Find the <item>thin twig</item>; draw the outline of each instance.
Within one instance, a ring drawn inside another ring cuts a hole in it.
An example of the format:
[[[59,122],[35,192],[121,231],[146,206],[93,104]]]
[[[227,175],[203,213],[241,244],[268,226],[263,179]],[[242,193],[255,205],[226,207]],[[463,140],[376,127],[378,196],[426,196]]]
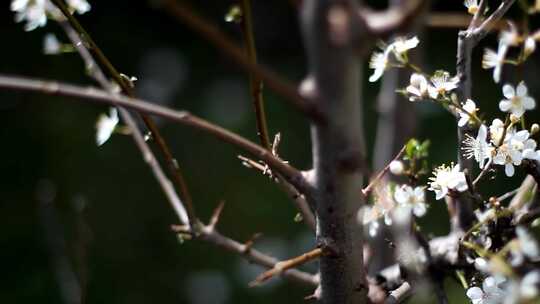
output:
[[[406,147],[406,145],[404,145],[393,159],[385,166],[369,184],[368,186],[361,190],[362,194],[367,197],[373,189],[373,188],[385,174],[389,171],[390,167],[390,165],[393,161],[397,160],[402,156],[405,151]]]
[[[131,115],[127,110],[120,108],[119,112],[122,119],[129,128],[131,134],[145,161],[151,169],[155,177],[182,224],[189,224],[189,220],[186,209],[177,194],[169,179],[167,178],[149,146],[146,142],[137,124]],[[96,63],[77,32],[66,21],[60,21],[59,24],[64,31],[83,60],[90,76],[101,86],[112,93],[114,89],[111,84],[107,79],[101,69]]]
[[[260,275],[253,281],[248,285],[251,287],[257,286],[265,282],[275,276],[281,274],[285,271],[289,269],[298,267],[320,257],[323,253],[323,248],[317,248],[294,258],[276,263],[273,268],[265,272]]]
[[[307,196],[311,195],[311,189],[305,180],[301,172],[277,158],[269,151],[238,135],[191,114],[186,111],[179,111],[141,100],[120,95],[114,95],[102,90],[90,87],[84,87],[56,82],[31,79],[12,76],[0,75],[0,88],[18,91],[30,91],[45,94],[72,97],[89,102],[119,106],[135,110],[144,113],[154,115],[200,130],[213,136],[218,139],[233,145],[259,158],[271,167],[275,171],[283,175],[286,180]],[[65,99],[71,101],[73,99]]]
[[[253,242],[248,242],[243,244],[223,235],[217,231],[216,227],[222,210],[222,204],[220,204],[213,213],[211,224],[207,225],[200,223],[197,226],[194,233],[182,226],[172,225],[171,229],[176,232],[181,234],[192,233],[195,238],[209,243],[214,245],[217,247],[239,255],[251,263],[253,263],[270,269],[274,268],[279,261],[275,258],[265,254],[253,248]],[[319,280],[317,276],[295,269],[288,269],[282,274],[286,278],[304,285],[313,286],[318,286]]]
[[[249,72],[265,83],[268,88],[285,98],[289,102],[308,117],[320,123],[324,123],[325,119],[323,114],[320,110],[316,108],[314,103],[304,99],[297,91],[295,87],[275,73],[262,65],[255,64],[245,56],[245,52],[233,42],[214,25],[209,22],[202,17],[195,14],[193,9],[188,4],[174,0],[165,0],[163,4],[167,12],[186,25],[198,33],[212,44],[219,50],[223,52],[239,65],[240,67]]]
[[[262,146],[270,151],[271,147],[264,105],[263,92],[262,93],[263,83],[256,77],[252,71],[249,71],[249,77],[250,89],[252,96],[256,116],[257,132]],[[251,1],[249,0],[241,0],[242,8],[242,30],[246,47],[246,52],[250,61],[253,65],[257,65],[257,53],[254,40],[252,16]]]
[[[191,225],[197,221],[191,196],[177,160],[173,156],[168,145],[162,136],[154,121],[142,112],[141,116],[145,124],[151,132],[156,143],[168,166],[169,172],[180,193],[186,207],[186,209]],[[73,15],[70,13],[63,0],[53,0],[54,4],[60,9],[73,29],[78,32],[79,36],[84,39],[84,42],[88,43],[90,48],[96,56],[98,62],[100,62],[126,95],[133,98],[135,97],[132,87],[126,82],[118,71],[101,50],[88,33]]]
[[[300,213],[302,217],[302,221],[313,231],[315,231],[316,225],[315,217],[309,206],[309,205],[304,195],[300,193],[297,189],[285,180],[278,175],[277,177],[272,174],[271,173],[270,178],[277,183],[277,184],[293,201],[296,207]],[[260,171],[264,175],[269,171],[267,166],[244,156],[240,155],[237,157],[242,161],[245,166],[249,168],[253,168]]]
[[[485,164],[485,166],[475,179],[473,182],[474,187],[484,176],[491,168],[492,163],[492,159],[489,159],[488,163]]]

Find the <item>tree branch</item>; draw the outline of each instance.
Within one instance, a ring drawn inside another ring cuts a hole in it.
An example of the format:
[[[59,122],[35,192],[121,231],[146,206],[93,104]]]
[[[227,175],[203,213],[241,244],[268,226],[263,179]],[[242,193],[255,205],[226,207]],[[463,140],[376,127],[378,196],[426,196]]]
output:
[[[273,268],[272,268],[258,276],[256,279],[249,284],[252,287],[257,286],[267,281],[275,276],[280,274],[289,269],[297,267],[307,263],[316,259],[323,255],[323,249],[317,248],[308,252],[293,258],[276,263]]]
[[[364,31],[357,17],[358,7],[351,0],[333,0],[331,1],[304,1],[301,13],[302,29],[309,62],[309,75],[312,75],[314,88],[318,95],[317,102],[319,108],[327,114],[327,124],[312,124],[311,129],[313,161],[314,166],[313,181],[315,196],[311,198],[316,210],[317,220],[317,240],[321,248],[329,248],[334,253],[320,257],[321,303],[361,304],[367,302],[368,285],[363,264],[363,230],[356,220],[356,216],[364,202],[359,193],[363,180],[361,172],[364,152],[364,136],[362,126],[362,115],[360,87],[361,82],[361,63],[357,57],[353,40],[355,31]]]
[[[149,146],[146,142],[137,124],[129,112],[123,108],[119,108],[119,112],[122,119],[130,129],[132,137],[143,156],[144,161],[147,163],[179,219],[182,224],[189,224],[190,222],[186,209],[177,194],[169,179],[167,178]],[[66,21],[59,21],[60,25],[85,63],[86,69],[91,77],[105,90],[110,92],[114,92],[112,85],[107,79],[102,71],[95,61],[76,31]]]
[[[192,225],[196,222],[196,217],[191,196],[177,160],[173,156],[168,145],[162,136],[154,121],[142,112],[141,117],[152,134],[160,152],[163,156],[167,165],[170,174],[184,201],[189,219]],[[70,13],[63,0],[52,0],[54,4],[58,7],[74,30],[77,32],[79,42],[83,36],[85,42],[87,42],[99,61],[105,68],[126,95],[133,98],[135,95],[131,86],[126,81],[93,40],[89,34],[82,26],[74,16]],[[93,65],[97,68],[97,65]]]
[[[177,111],[145,101],[120,95],[112,95],[105,91],[90,87],[82,87],[56,82],[44,81],[4,75],[0,75],[0,88],[9,90],[26,91],[30,91],[44,94],[73,97],[90,102],[119,106],[138,111],[147,114],[159,116],[166,119],[200,130],[241,149],[265,162],[274,170],[282,174],[287,181],[293,185],[301,192],[309,197],[312,193],[310,187],[306,182],[302,174],[297,170],[276,157],[269,151],[236,134],[229,131],[191,114],[186,111]]]
[[[219,50],[223,52],[228,56],[242,68],[262,81],[272,90],[283,97],[292,104],[295,108],[308,117],[321,123],[325,121],[324,115],[320,110],[316,108],[315,104],[309,100],[304,99],[290,83],[282,79],[272,71],[261,65],[258,65],[245,56],[245,52],[233,42],[215,26],[203,18],[195,14],[189,5],[175,0],[166,0],[162,3],[167,12],[186,25],[198,33],[212,44]]]

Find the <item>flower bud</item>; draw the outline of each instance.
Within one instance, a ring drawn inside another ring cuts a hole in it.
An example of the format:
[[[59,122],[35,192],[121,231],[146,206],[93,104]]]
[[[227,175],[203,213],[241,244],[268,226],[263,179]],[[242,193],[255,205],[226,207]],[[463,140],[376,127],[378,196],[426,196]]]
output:
[[[530,133],[532,135],[533,135],[539,132],[537,131],[540,131],[540,125],[539,125],[536,123],[535,123],[531,126]]]
[[[535,50],[536,48],[536,44],[535,40],[531,37],[527,37],[524,44],[524,57],[526,58],[532,54]]]
[[[398,160],[395,160],[391,162],[389,166],[390,172],[395,175],[399,175],[403,174],[404,168],[404,166],[402,162]]]

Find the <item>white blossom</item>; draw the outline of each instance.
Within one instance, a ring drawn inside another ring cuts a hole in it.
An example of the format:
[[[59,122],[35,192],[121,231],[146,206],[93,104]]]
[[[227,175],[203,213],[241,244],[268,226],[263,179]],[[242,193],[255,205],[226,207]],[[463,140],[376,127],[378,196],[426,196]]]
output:
[[[424,187],[415,187],[414,190],[411,186],[405,185],[401,185],[400,187],[396,187],[394,194],[394,198],[398,205],[398,206],[407,208],[412,209],[413,214],[418,217],[422,217],[427,212],[427,206],[425,202],[425,198]]]
[[[469,288],[466,293],[467,297],[471,300],[472,304],[501,304],[505,296],[505,291],[501,288],[501,284],[505,282],[505,279],[501,277],[496,277],[490,276],[484,279],[482,284],[482,288],[476,287]]]
[[[496,83],[499,83],[502,71],[502,69],[508,49],[508,45],[501,43],[499,43],[498,51],[496,52],[491,49],[487,48],[484,53],[482,60],[482,69],[489,69],[493,68],[493,78]]]
[[[105,114],[101,114],[98,119],[96,123],[96,130],[97,128],[96,137],[96,142],[98,146],[102,145],[109,139],[116,127],[119,122],[118,112],[117,112],[116,108],[111,108],[110,110],[109,117]]]
[[[457,191],[462,192],[468,189],[468,187],[464,173],[460,171],[459,165],[452,166],[448,167],[444,165],[435,169],[434,173],[435,177],[431,177],[430,187],[427,189],[435,192],[437,201],[447,195],[449,190],[453,190]]]
[[[399,175],[403,174],[404,170],[404,166],[403,162],[398,160],[393,160],[389,165],[389,169],[391,173],[395,175]]]
[[[539,293],[538,289],[538,285],[540,282],[540,274],[538,270],[527,273],[521,280],[514,279],[510,281],[505,289],[506,296],[504,300],[504,304],[537,303],[530,300],[537,300]]]
[[[83,14],[89,11],[91,8],[90,4],[85,0],[67,0],[67,5],[68,3],[69,8],[75,11],[79,14]]]
[[[487,128],[484,124],[479,127],[478,133],[476,139],[467,134],[464,142],[464,146],[462,149],[465,157],[469,158],[469,159],[473,157],[479,164],[480,169],[484,169],[485,161],[491,159],[494,149],[487,141]]]
[[[25,31],[30,31],[45,25],[47,21],[47,15],[46,15],[48,0],[13,0],[11,3],[10,9],[16,13],[15,18],[16,22],[21,22],[25,21],[26,23],[25,28],[24,26]]]
[[[49,33],[45,35],[43,43],[43,53],[47,55],[56,55],[61,53],[61,44],[57,38],[53,33]]]
[[[471,115],[475,115],[478,110],[474,101],[470,99],[468,99],[462,107],[464,111],[460,110],[458,110],[459,116],[460,114],[460,119],[458,122],[458,126],[461,127],[465,126],[468,122],[469,123],[472,119]]]
[[[498,119],[494,119],[491,124],[489,128],[491,142],[495,145],[498,145],[502,144],[501,141],[502,137],[504,134],[504,123],[502,120]],[[513,132],[509,132],[507,133],[511,133]]]
[[[510,263],[514,266],[518,266],[522,264],[524,260],[524,257],[528,257],[530,259],[535,259],[540,258],[540,250],[537,243],[535,239],[524,227],[518,226],[516,229],[517,240],[511,248],[511,261]]]
[[[381,47],[380,46],[381,51],[374,52],[370,59],[369,67],[374,70],[372,75],[368,78],[370,82],[374,82],[378,80],[391,65],[391,60],[390,55],[393,54],[397,62],[402,64],[407,62],[407,51],[417,46],[419,42],[418,38],[416,36],[408,40],[402,37],[396,38],[391,44]]]
[[[427,79],[422,75],[417,73],[413,73],[410,78],[410,82],[409,86],[406,87],[406,91],[410,94],[409,99],[410,101],[414,101],[421,100],[427,97],[429,93],[428,88],[429,87]]]
[[[429,94],[431,98],[436,99],[440,96],[443,96],[450,92],[458,87],[459,80],[458,77],[450,77],[449,73],[445,71],[437,71],[433,77],[431,77],[431,81],[432,85],[428,87]]]
[[[505,174],[509,177],[513,176],[515,171],[514,166],[519,166],[523,159],[523,149],[526,147],[530,147],[530,141],[528,144],[527,141],[529,136],[529,132],[527,130],[523,130],[518,132],[511,132],[507,131],[504,142],[501,146],[497,148],[496,154],[493,158],[493,163],[499,165],[505,165]]]
[[[472,15],[476,14],[476,13],[479,9],[479,5],[478,0],[466,0],[464,1],[464,5],[467,9],[467,12]]]
[[[369,64],[370,69],[374,69],[373,74],[369,77],[369,81],[372,82],[376,82],[384,73],[389,67],[389,60],[388,56],[389,52],[387,51],[383,51],[385,52],[376,52],[372,54]]]
[[[396,57],[397,60],[402,63],[406,63],[407,59],[406,55],[409,50],[415,48],[419,43],[419,39],[415,36],[409,39],[405,39],[404,37],[397,37],[391,46],[393,52]]]
[[[528,95],[528,91],[526,85],[522,80],[515,89],[512,85],[507,84],[503,86],[503,95],[507,98],[500,101],[499,106],[500,110],[504,112],[510,112],[519,118],[523,115],[526,110],[534,109],[535,105],[535,101],[532,97]]]
[[[15,12],[15,22],[26,22],[24,28],[27,32],[46,25],[48,14],[53,18],[63,18],[62,14],[50,0],[12,0],[10,9]],[[90,4],[85,0],[67,0],[67,5],[69,10],[74,11],[80,14],[84,14],[90,10]]]

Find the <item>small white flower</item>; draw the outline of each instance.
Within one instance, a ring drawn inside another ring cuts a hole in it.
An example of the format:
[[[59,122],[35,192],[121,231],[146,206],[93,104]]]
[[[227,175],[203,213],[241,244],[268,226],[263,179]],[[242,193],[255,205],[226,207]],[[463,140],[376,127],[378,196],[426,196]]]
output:
[[[391,173],[397,176],[403,174],[404,168],[404,163],[398,160],[395,160],[391,162],[389,166],[389,169]]]
[[[443,96],[450,92],[458,87],[459,80],[458,77],[450,77],[449,73],[445,71],[437,71],[431,79],[432,86],[428,87],[429,94],[431,98],[436,99],[440,96]]]
[[[417,46],[419,42],[418,38],[416,36],[408,40],[402,37],[396,38],[391,44],[384,46],[380,47],[381,51],[374,52],[370,58],[369,67],[374,70],[372,75],[368,78],[370,82],[376,82],[384,73],[390,66],[390,54],[394,54],[395,59],[400,63],[407,63],[407,51]]]
[[[509,177],[513,176],[515,171],[514,166],[519,166],[523,159],[523,149],[527,147],[530,148],[531,144],[527,142],[530,133],[526,130],[519,131],[514,133],[513,130],[508,130],[504,142],[501,146],[497,148],[497,152],[493,159],[493,164],[504,165],[505,167],[505,174]]]
[[[467,9],[467,12],[472,15],[476,14],[476,13],[479,9],[479,5],[478,0],[466,0],[464,1],[464,5]]]
[[[79,14],[83,14],[89,11],[90,11],[91,7],[89,3],[85,0],[67,0],[67,3],[69,7],[73,10],[74,10]]]
[[[15,18],[16,22],[22,22],[26,20],[25,31],[30,31],[45,25],[47,21],[47,17],[46,13],[47,9],[47,0],[12,0],[10,9],[16,13]]]
[[[508,45],[501,43],[499,43],[498,51],[496,52],[489,48],[485,49],[484,55],[482,59],[482,69],[489,69],[493,68],[493,78],[495,83],[499,83],[502,71],[502,69],[508,49]]]
[[[116,127],[119,122],[118,112],[117,112],[116,108],[111,108],[109,116],[105,114],[101,114],[98,119],[96,123],[96,130],[97,128],[96,137],[96,142],[98,146],[103,145],[110,137],[114,131]]]
[[[461,127],[465,126],[468,122],[469,123],[472,119],[471,115],[475,115],[478,110],[474,101],[470,99],[467,99],[466,103],[462,106],[464,111],[458,110],[459,116],[460,114],[460,119],[458,122],[458,126]]]
[[[400,207],[405,207],[411,209],[414,215],[418,217],[422,217],[427,212],[427,206],[425,200],[424,187],[415,187],[414,190],[411,186],[405,185],[396,188],[394,194],[394,200],[398,203]]]
[[[377,52],[373,53],[369,63],[369,68],[374,69],[373,74],[369,77],[369,81],[372,82],[376,82],[384,73],[389,67],[389,63],[388,52],[386,51],[384,52]]]
[[[536,259],[540,257],[540,250],[537,243],[535,239],[524,227],[518,226],[516,229],[517,240],[514,246],[511,247],[511,254],[512,258],[510,263],[514,266],[518,266],[522,264],[525,256],[531,259]]]
[[[464,156],[469,159],[473,157],[479,164],[480,169],[484,169],[485,161],[491,159],[494,149],[487,141],[487,128],[485,125],[481,125],[478,131],[477,137],[474,138],[467,134],[462,149],[464,152]]]
[[[413,73],[410,78],[410,82],[409,86],[406,87],[406,91],[410,94],[409,99],[411,101],[415,101],[424,99],[427,97],[429,93],[428,88],[429,87],[427,79],[422,75],[421,74]]]
[[[518,84],[516,89],[509,84],[503,85],[503,94],[507,99],[500,100],[499,106],[500,110],[504,112],[510,112],[519,118],[523,115],[526,110],[531,110],[535,108],[535,101],[532,97],[528,95],[528,91],[526,86],[523,81]]]
[[[538,285],[540,282],[540,272],[538,271],[531,271],[525,275],[521,281],[520,286],[520,298],[524,300],[529,300],[537,297],[539,293],[538,289]]]
[[[405,37],[397,37],[393,43],[392,43],[391,47],[395,56],[398,61],[402,63],[406,63],[407,59],[406,55],[409,50],[415,48],[419,43],[420,42],[416,35],[415,37],[408,39],[403,38]]]
[[[482,288],[476,287],[469,288],[466,293],[467,297],[471,300],[472,304],[500,304],[503,300],[505,296],[504,290],[501,288],[501,284],[505,282],[505,279],[501,277],[494,277],[490,276],[483,281]]]
[[[427,189],[435,192],[437,201],[447,195],[449,190],[454,190],[462,192],[468,189],[468,187],[464,173],[460,171],[459,165],[452,166],[448,167],[444,165],[435,169],[434,173],[435,177],[431,177],[430,187]]]
[[[54,33],[49,33],[45,35],[43,43],[43,53],[47,55],[56,55],[61,53],[61,44]]]
[[[494,119],[492,122],[491,126],[489,128],[491,142],[495,145],[499,145],[502,144],[501,141],[502,137],[504,133],[504,123],[499,119]],[[513,132],[509,132],[507,133],[511,133]]]

